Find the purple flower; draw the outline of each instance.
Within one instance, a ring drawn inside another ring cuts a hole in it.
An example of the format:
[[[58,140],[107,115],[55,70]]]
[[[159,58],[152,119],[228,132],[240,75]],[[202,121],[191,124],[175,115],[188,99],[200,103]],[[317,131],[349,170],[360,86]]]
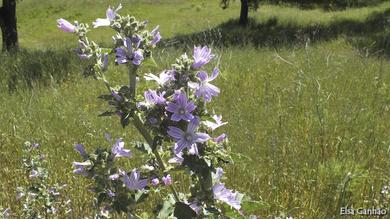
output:
[[[217,143],[217,144],[223,142],[221,141],[225,140],[226,136],[226,134],[224,133],[219,136],[213,139],[213,141]]]
[[[176,155],[172,158],[168,160],[168,163],[176,163],[181,164],[184,160],[183,156],[182,158],[183,153],[181,152],[176,154],[174,154]]]
[[[113,90],[112,89],[111,94],[115,99],[117,102],[121,102],[123,99],[119,94],[117,91]]]
[[[210,121],[205,121],[204,124],[213,131],[217,128],[226,124],[228,123],[226,122],[222,122],[222,117],[221,115],[217,116],[219,115],[215,115],[211,117],[215,120],[215,123]]]
[[[151,180],[151,184],[154,186],[157,186],[159,183],[159,179],[158,178],[154,178]]]
[[[167,175],[163,177],[162,176],[162,180],[165,186],[166,185],[167,186],[172,184],[172,179],[169,173],[168,175]]]
[[[241,208],[239,199],[238,197],[239,193],[237,192],[233,192],[230,190],[225,188],[224,184],[220,183],[216,183],[213,187],[213,192],[214,198],[223,202],[224,202],[237,210],[238,210]]]
[[[168,82],[168,81],[175,80],[174,75],[174,71],[171,70],[167,70],[160,73],[159,76],[157,76],[151,73],[146,74],[144,77],[147,80],[152,80],[156,81],[160,86],[166,85],[164,84]]]
[[[131,40],[135,45],[136,48],[139,48],[141,42],[141,38],[138,34],[134,34],[131,39]]]
[[[120,177],[118,173],[117,173],[110,175],[108,178],[111,180],[116,180],[120,178],[118,177]]]
[[[41,145],[38,143],[33,143],[32,146],[33,149],[35,149],[39,147]]]
[[[113,146],[111,151],[114,156],[114,158],[125,157],[126,157],[130,158],[132,154],[131,153],[129,149],[124,149],[124,141],[121,139],[117,139],[114,145]]]
[[[114,10],[110,7],[107,9],[106,14],[106,18],[97,18],[93,23],[93,27],[96,28],[102,26],[110,26],[111,22],[115,19],[117,13],[122,7],[122,5],[120,3],[119,6]]]
[[[62,18],[61,18],[57,20],[57,27],[58,27],[64,31],[66,32],[73,33],[76,31],[76,27],[72,24],[66,20]]]
[[[127,174],[123,174],[123,181],[126,187],[131,190],[140,190],[146,187],[147,183],[147,179],[140,179],[140,175],[139,171],[136,171],[136,169],[133,169],[130,175],[130,178]]]
[[[36,176],[39,176],[39,172],[36,170],[32,170],[29,176],[30,180],[32,178],[38,177]]]
[[[108,54],[107,53],[103,54],[102,60],[103,58],[102,65],[102,69],[103,71],[107,70],[108,64]]]
[[[198,69],[209,62],[214,56],[215,55],[211,54],[211,49],[206,46],[202,47],[198,46],[200,47],[194,47],[194,55],[193,53],[194,62],[192,66],[194,69]]]
[[[218,68],[214,68],[213,72],[210,78],[208,76],[206,72],[202,71],[197,74],[198,78],[200,79],[200,83],[189,82],[188,84],[190,88],[195,89],[195,96],[198,98],[203,97],[206,102],[210,102],[212,97],[212,96],[216,96],[220,93],[220,89],[217,87],[209,83],[210,82],[214,80],[218,75],[219,74],[219,70]]]
[[[196,142],[203,142],[207,141],[210,137],[208,134],[204,133],[195,133],[195,132],[199,125],[199,121],[198,118],[193,118],[195,119],[191,120],[187,127],[187,131],[183,131],[177,127],[169,126],[168,134],[173,138],[174,138],[176,142],[175,146],[174,151],[175,154],[179,154],[186,147],[189,151],[192,147],[196,147]]]
[[[149,89],[149,90],[144,92],[144,97],[148,104],[155,104],[164,105],[166,101],[166,99],[164,97],[165,92],[163,92],[159,94],[154,90]]]
[[[122,47],[117,48],[116,51],[116,57],[115,61],[119,64],[124,64],[130,62],[128,61],[132,61],[133,64],[137,66],[140,65],[144,58],[142,52],[139,50],[133,51],[132,40],[131,42],[130,38],[126,37],[124,41],[124,48]],[[137,46],[136,49],[138,49],[138,46],[136,45]]]
[[[216,167],[215,179],[218,181],[220,181],[222,177],[224,172],[222,168],[218,167],[217,169]]]
[[[116,195],[112,190],[108,190],[107,193],[108,196],[111,197],[111,198],[116,196]]]
[[[88,159],[87,161],[81,162],[73,162],[73,167],[74,165],[75,170],[73,170],[73,173],[77,174],[81,174],[85,176],[89,175],[88,174],[85,169],[87,167],[92,165],[90,161]]]
[[[196,107],[194,103],[193,102],[189,102],[185,93],[183,92],[179,92],[181,93],[177,93],[174,95],[174,99],[175,103],[171,102],[169,102],[166,108],[166,110],[173,113],[171,117],[171,120],[176,121],[184,120],[189,121],[187,120],[192,120],[194,117],[191,113]]]
[[[193,202],[189,204],[189,206],[198,216],[202,210],[201,204],[200,206],[199,203],[195,202]]]
[[[161,40],[161,36],[159,31],[158,30],[159,26],[155,27],[151,32],[151,33],[153,36],[153,40],[151,41],[151,45],[154,46]]]
[[[84,146],[81,144],[76,144],[74,148],[74,150],[78,152],[83,158],[87,158],[88,156],[87,152],[85,150]]]

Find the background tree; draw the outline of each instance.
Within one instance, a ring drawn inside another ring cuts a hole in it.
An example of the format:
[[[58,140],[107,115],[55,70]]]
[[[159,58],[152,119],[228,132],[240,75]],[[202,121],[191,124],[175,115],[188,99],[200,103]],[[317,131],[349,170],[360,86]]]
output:
[[[18,37],[17,28],[16,7],[16,0],[3,0],[2,6],[0,9],[0,26],[2,34],[2,43],[3,47],[2,50],[5,51],[10,51],[17,50],[18,48]]]
[[[249,9],[257,10],[259,7],[260,0],[240,0],[241,2],[240,18],[239,23],[241,25],[246,25],[248,22],[248,15]],[[223,9],[226,9],[229,5],[231,0],[221,0],[221,4]]]

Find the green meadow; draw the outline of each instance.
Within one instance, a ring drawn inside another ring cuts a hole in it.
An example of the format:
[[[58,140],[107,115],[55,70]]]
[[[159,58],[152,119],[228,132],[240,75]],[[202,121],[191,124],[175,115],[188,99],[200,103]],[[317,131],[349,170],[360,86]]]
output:
[[[19,38],[21,50],[17,55],[0,54],[0,207],[11,209],[12,218],[20,218],[21,207],[16,198],[16,187],[26,182],[21,169],[21,147],[25,141],[38,142],[47,156],[51,181],[68,184],[67,194],[72,202],[72,218],[93,217],[92,194],[88,189],[90,182],[72,173],[72,161],[81,159],[73,149],[74,143],[83,143],[88,151],[100,146],[109,146],[104,139],[104,132],[124,139],[129,149],[131,140],[142,138],[133,127],[121,128],[118,117],[98,117],[108,106],[96,97],[107,92],[101,81],[83,77],[84,63],[72,52],[77,46],[77,38],[56,28],[57,18],[90,23],[99,17],[105,17],[106,8],[110,5],[124,4],[120,14],[131,14],[141,20],[147,19],[151,28],[159,24],[163,41],[153,54],[158,67],[142,66],[140,73],[158,72],[167,68],[183,53],[191,54],[194,45],[211,45],[217,57],[212,65],[220,65],[221,75],[214,83],[222,90],[220,95],[208,108],[222,115],[229,123],[217,131],[227,133],[235,158],[235,165],[227,165],[227,185],[249,195],[260,203],[251,213],[263,218],[273,218],[277,216],[299,218],[338,218],[341,206],[368,208],[384,205],[390,201],[381,199],[381,189],[390,183],[390,2],[368,7],[325,12],[321,8],[303,9],[289,5],[262,4],[257,12],[250,12],[250,21],[248,27],[238,27],[237,22],[240,8],[238,0],[225,10],[219,7],[219,1],[195,0],[39,0],[22,0],[17,6]],[[91,31],[90,38],[105,45],[110,45],[112,32],[107,27]],[[108,68],[109,81],[125,84],[127,76],[125,68]],[[152,196],[152,202],[139,207],[138,213],[149,212],[154,203],[162,202],[160,196]],[[142,161],[134,159],[122,162],[129,169]],[[181,180],[181,176],[175,176],[174,180]],[[185,186],[179,190],[188,190]]]

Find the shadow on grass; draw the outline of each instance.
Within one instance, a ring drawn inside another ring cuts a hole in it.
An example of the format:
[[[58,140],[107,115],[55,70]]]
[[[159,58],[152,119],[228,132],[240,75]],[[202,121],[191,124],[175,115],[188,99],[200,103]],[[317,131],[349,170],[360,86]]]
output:
[[[0,92],[7,91],[11,93],[21,88],[26,88],[30,89],[36,86],[49,86],[55,83],[61,83],[69,79],[72,74],[80,72],[76,70],[80,67],[80,62],[71,51],[52,51],[48,50],[44,51],[34,50],[36,51],[22,50],[16,54],[0,53],[0,57],[1,61],[0,70],[1,77],[0,82],[1,87]]]
[[[181,46],[185,45],[189,46],[201,44],[206,44],[215,46],[246,45],[252,45],[256,47],[290,47],[308,42],[314,42],[325,41],[333,39],[343,35],[354,45],[361,49],[372,46],[371,50],[381,54],[390,55],[390,33],[390,8],[382,12],[378,12],[371,14],[365,21],[359,21],[347,19],[333,21],[329,24],[315,24],[307,26],[302,26],[292,23],[280,23],[277,18],[271,18],[265,22],[260,23],[252,19],[246,27],[243,27],[238,24],[238,20],[231,20],[220,25],[215,28],[188,35],[180,35],[163,42],[169,46]]]

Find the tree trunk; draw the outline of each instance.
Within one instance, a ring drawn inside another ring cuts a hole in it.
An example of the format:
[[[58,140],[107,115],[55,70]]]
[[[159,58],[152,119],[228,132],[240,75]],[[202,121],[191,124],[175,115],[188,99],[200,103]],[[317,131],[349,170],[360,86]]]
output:
[[[16,0],[3,0],[3,4],[1,8],[0,9],[0,26],[2,33],[2,43],[3,47],[2,49],[3,51],[7,51],[9,52],[18,50],[19,46],[18,45],[17,22],[16,15]]]
[[[247,25],[248,23],[248,13],[249,9],[248,0],[241,0],[241,6],[240,17],[239,24],[242,25]]]

